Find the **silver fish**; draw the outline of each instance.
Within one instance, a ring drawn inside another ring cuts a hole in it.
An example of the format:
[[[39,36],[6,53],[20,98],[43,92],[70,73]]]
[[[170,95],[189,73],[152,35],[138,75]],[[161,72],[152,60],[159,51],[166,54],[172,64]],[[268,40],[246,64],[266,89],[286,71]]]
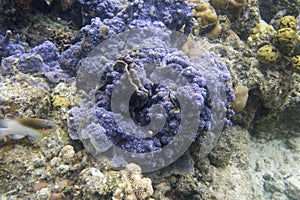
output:
[[[0,120],[0,139],[6,136],[11,135],[12,140],[13,139],[20,139],[26,136],[29,136],[33,138],[35,143],[37,143],[44,137],[55,131],[58,127],[55,123],[49,120],[40,119],[32,118],[27,118],[25,119],[8,119]]]

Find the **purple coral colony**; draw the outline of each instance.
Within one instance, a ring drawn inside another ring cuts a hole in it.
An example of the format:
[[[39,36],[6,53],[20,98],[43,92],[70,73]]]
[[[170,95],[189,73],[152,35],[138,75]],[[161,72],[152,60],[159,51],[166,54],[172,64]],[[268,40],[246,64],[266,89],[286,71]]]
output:
[[[192,31],[193,22],[192,3],[182,0],[145,1],[141,0],[130,0],[126,4],[116,0],[96,0],[88,1],[80,0],[83,14],[83,23],[86,25],[81,28],[82,33],[80,41],[72,45],[67,49],[60,53],[52,42],[46,41],[39,45],[31,48],[19,42],[12,43],[10,39],[12,33],[8,30],[0,39],[0,58],[2,58],[2,74],[11,73],[11,64],[17,62],[17,69],[24,73],[39,73],[46,77],[50,82],[55,84],[61,81],[70,83],[76,80],[76,76],[81,65],[87,62],[85,58],[100,44],[109,38],[128,30],[149,28],[155,32],[148,39],[159,46],[151,45],[138,51],[130,52],[117,58],[112,59],[113,52],[102,52],[106,62],[97,66],[100,79],[94,84],[98,86],[93,94],[93,107],[86,109],[81,109],[85,101],[71,110],[70,135],[72,139],[82,139],[81,134],[89,134],[88,139],[93,140],[94,148],[104,148],[105,145],[99,134],[105,134],[107,138],[122,149],[130,152],[141,153],[158,151],[168,144],[176,134],[181,121],[180,103],[176,97],[170,97],[170,88],[150,81],[143,75],[146,70],[145,63],[157,63],[171,67],[184,76],[192,87],[189,95],[200,108],[197,134],[191,136],[193,140],[203,137],[212,124],[218,123],[212,116],[211,101],[218,101],[226,109],[233,99],[231,89],[227,87],[226,83],[230,78],[226,66],[219,64],[211,53],[205,54],[198,58],[201,65],[195,63],[180,50],[162,45],[166,43],[165,38],[170,36],[167,30],[180,31],[187,35]],[[149,110],[152,105],[159,104],[166,110],[167,118],[163,128],[155,136],[148,138],[139,138],[129,135],[117,125],[113,117],[111,105],[112,92],[121,76],[125,73],[126,66],[138,72],[144,92],[135,92],[132,96],[129,103],[129,109],[131,116],[137,125],[144,126],[150,123]],[[206,66],[218,69],[219,78],[213,84],[216,88],[224,87],[226,92],[224,100],[211,98],[205,74],[217,72],[202,71]],[[98,129],[96,131],[89,125],[90,130],[79,132],[82,116],[94,112]],[[223,119],[227,125],[231,123],[229,119],[233,112],[228,109]],[[92,63],[88,63],[91,72],[95,71]]]

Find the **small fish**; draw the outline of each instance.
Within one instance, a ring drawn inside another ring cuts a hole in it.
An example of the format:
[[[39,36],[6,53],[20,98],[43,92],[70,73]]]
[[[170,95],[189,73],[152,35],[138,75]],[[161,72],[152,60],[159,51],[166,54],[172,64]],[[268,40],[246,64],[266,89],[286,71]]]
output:
[[[46,3],[49,7],[51,5],[53,0],[45,0]]]
[[[14,139],[20,139],[26,136],[29,136],[33,138],[35,143],[37,143],[44,137],[55,131],[58,127],[54,122],[48,120],[31,118],[28,118],[24,119],[8,119],[0,120],[0,139],[8,135],[12,135],[11,138]]]

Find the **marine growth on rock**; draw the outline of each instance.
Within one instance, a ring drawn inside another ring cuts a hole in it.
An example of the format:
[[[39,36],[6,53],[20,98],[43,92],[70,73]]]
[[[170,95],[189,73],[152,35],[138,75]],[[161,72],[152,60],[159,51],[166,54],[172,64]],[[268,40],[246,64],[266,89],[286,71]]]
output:
[[[233,99],[232,93],[226,82],[230,79],[230,75],[226,67],[218,62],[214,55],[209,52],[191,59],[180,50],[187,38],[187,34],[191,33],[193,25],[193,15],[192,8],[196,5],[184,0],[155,1],[131,0],[123,4],[118,1],[81,1],[82,13],[86,23],[81,29],[82,35],[79,41],[60,53],[51,41],[46,41],[33,48],[25,49],[23,45],[10,43],[11,31],[0,37],[0,53],[4,60],[1,70],[9,74],[16,69],[23,73],[42,74],[52,83],[69,82],[76,76],[78,92],[82,92],[82,100],[80,104],[72,109],[70,113],[70,135],[72,139],[80,139],[90,151],[97,156],[113,149],[112,162],[119,166],[135,161],[143,170],[151,171],[172,163],[186,151],[192,142],[199,140],[203,150],[201,156],[206,155],[214,146],[217,141],[224,126],[231,124],[229,119],[233,112],[227,108]],[[204,26],[211,24],[209,19]]]
[[[111,35],[123,32],[125,29],[148,25],[148,23],[159,23],[163,24],[170,29],[180,31],[182,28],[186,34],[191,32],[193,24],[193,13],[192,11],[193,5],[184,0],[156,1],[130,0],[125,5],[121,5],[118,1],[96,1],[80,1],[86,7],[93,7],[92,12],[89,9],[89,13],[82,12],[91,18],[91,23],[83,27],[82,28],[83,36],[82,41],[78,42],[62,53],[59,60],[62,68],[76,73],[77,69],[74,68],[81,58],[89,52],[98,44]],[[105,8],[106,12],[100,12]],[[121,6],[124,9],[120,9]]]
[[[92,50],[91,55],[81,60],[77,69],[77,87],[86,91],[87,95],[79,105],[71,110],[70,127],[71,138],[81,140],[86,146],[97,157],[113,150],[112,162],[118,166],[131,162],[138,163],[146,171],[151,171],[167,165],[174,161],[183,154],[192,142],[199,139],[206,150],[201,153],[207,154],[214,146],[224,125],[230,123],[228,119],[230,113],[227,108],[233,98],[231,91],[225,83],[231,78],[226,67],[219,64],[214,56],[208,53],[196,58],[191,59],[179,50],[186,40],[187,36],[168,30],[161,22],[144,24],[143,27],[138,27],[110,37]],[[160,161],[156,160],[159,154]],[[173,144],[177,148],[172,148]],[[90,82],[86,82],[88,78]]]

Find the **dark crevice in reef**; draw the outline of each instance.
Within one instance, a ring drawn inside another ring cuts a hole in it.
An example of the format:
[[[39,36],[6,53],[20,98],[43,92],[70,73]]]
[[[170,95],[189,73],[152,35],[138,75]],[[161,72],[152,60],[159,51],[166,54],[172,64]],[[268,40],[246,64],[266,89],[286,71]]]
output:
[[[63,5],[62,1],[58,0],[48,1],[52,3],[47,5],[46,1],[34,0],[4,0],[0,2],[0,33],[2,34],[8,30],[12,31],[13,35],[17,35],[25,42],[29,44],[29,46],[35,46],[45,41],[46,38],[58,45],[59,51],[63,51],[76,41],[76,34],[82,25],[81,7],[77,1],[69,5]]]
[[[299,16],[300,6],[300,2],[297,0],[281,1],[283,0],[260,0],[259,3],[259,8],[262,19],[269,23],[278,12],[285,12],[284,16],[285,15]]]

